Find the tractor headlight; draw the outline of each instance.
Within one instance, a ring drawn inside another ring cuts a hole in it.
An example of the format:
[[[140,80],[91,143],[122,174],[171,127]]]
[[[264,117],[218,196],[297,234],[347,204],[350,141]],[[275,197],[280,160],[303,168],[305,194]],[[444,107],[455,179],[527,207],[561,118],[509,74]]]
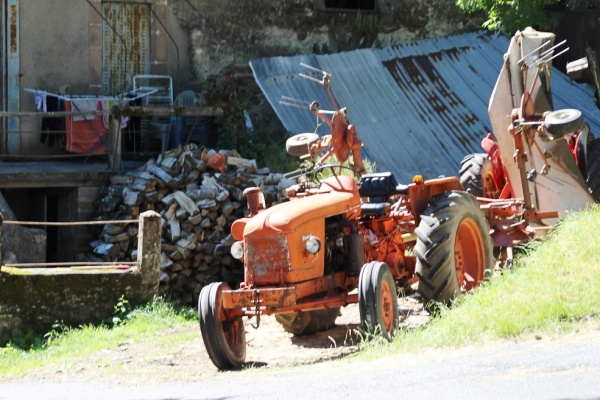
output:
[[[305,244],[305,248],[308,253],[315,254],[319,252],[321,248],[321,244],[320,240],[316,237],[311,235],[306,239]]]
[[[236,259],[241,260],[243,257],[244,253],[244,249],[243,242],[241,241],[237,241],[232,244],[230,251],[231,255]]]

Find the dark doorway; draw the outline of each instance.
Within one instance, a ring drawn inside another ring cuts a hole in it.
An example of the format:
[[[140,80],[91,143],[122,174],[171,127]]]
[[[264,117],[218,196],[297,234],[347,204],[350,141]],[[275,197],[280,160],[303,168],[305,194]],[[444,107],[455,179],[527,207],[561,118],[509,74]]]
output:
[[[41,188],[19,189],[3,189],[2,193],[16,220],[23,221],[46,222],[77,221],[77,189],[70,187],[65,188]],[[64,226],[49,225],[35,227],[46,231],[46,262],[58,262],[73,261],[73,250],[70,244],[74,243],[78,234],[72,226]]]

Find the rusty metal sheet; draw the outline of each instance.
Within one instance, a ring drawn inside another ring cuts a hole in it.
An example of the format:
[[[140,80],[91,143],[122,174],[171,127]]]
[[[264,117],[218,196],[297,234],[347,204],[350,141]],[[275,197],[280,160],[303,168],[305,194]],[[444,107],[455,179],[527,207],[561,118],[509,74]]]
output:
[[[102,74],[102,92],[106,95],[116,95],[128,89],[123,86],[126,78],[130,79],[137,74],[148,74],[150,70],[150,5],[139,3],[121,3],[105,2],[102,7],[104,18],[109,22],[103,21],[102,26],[103,47],[102,54],[103,61]]]

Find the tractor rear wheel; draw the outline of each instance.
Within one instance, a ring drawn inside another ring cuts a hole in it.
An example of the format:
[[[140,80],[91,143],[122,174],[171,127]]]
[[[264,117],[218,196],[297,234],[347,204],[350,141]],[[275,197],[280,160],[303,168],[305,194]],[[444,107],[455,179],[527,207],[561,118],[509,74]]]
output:
[[[275,316],[276,321],[281,324],[284,330],[295,335],[303,335],[312,334],[330,329],[335,325],[335,321],[340,314],[340,307],[335,307],[330,309],[315,310],[277,314]]]
[[[600,202],[600,139],[596,139],[587,144],[587,155],[586,166],[587,170],[586,177],[586,182],[590,193],[596,202]]]
[[[287,139],[286,144],[286,150],[289,155],[296,157],[300,157],[309,154],[309,149],[311,144],[315,142],[319,139],[319,135],[315,133],[302,133],[293,136]]]
[[[465,190],[475,196],[480,197],[484,196],[484,185],[482,168],[486,162],[490,163],[489,158],[487,153],[474,153],[465,156],[461,162],[461,166],[459,172],[459,179]]]
[[[208,354],[215,366],[221,370],[237,369],[241,367],[245,361],[246,351],[246,339],[243,321],[241,317],[228,318],[222,307],[222,291],[231,289],[226,283],[220,282],[216,282],[203,287],[200,293],[198,307],[198,311],[201,334]]]
[[[449,304],[453,298],[478,286],[485,276],[494,266],[493,247],[488,224],[474,196],[462,191],[450,191],[435,197],[421,216],[421,222],[416,230],[417,240],[414,250],[416,257],[416,273],[420,280],[418,290],[427,303],[434,302]]]
[[[358,294],[360,318],[363,326],[369,333],[377,332],[387,339],[391,341],[395,335],[399,322],[399,318],[396,285],[388,265],[382,262],[371,262],[364,265],[360,273],[358,287]]]

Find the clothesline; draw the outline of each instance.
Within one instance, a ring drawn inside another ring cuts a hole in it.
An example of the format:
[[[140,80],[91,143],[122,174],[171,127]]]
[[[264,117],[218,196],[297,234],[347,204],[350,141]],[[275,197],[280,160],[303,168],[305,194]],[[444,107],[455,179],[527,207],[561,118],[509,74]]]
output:
[[[40,140],[44,143],[48,135],[47,131],[66,131],[66,140],[65,147],[68,152],[93,154],[98,153],[104,153],[107,145],[106,139],[108,126],[108,115],[104,112],[116,104],[120,107],[127,106],[132,102],[155,93],[159,89],[138,89],[124,93],[118,96],[86,95],[73,95],[52,93],[44,90],[26,88],[25,91],[33,93],[35,105],[38,110],[47,113],[50,108],[50,99],[52,99],[52,111],[64,109],[67,113],[76,112],[62,120],[54,118],[50,119],[45,117],[42,121],[42,134]],[[121,127],[123,128],[127,125],[129,117],[121,116]],[[96,135],[88,135],[91,130]],[[49,145],[53,144],[53,140],[49,139]]]
[[[31,93],[48,96],[52,96],[64,100],[71,100],[82,99],[91,100],[95,99],[99,101],[113,101],[126,100],[129,102],[148,96],[158,91],[158,89],[154,88],[144,88],[144,91],[140,93],[142,88],[124,93],[117,96],[91,95],[76,95],[58,94],[42,90],[37,89],[25,88],[24,90]],[[128,96],[133,95],[133,98]]]

